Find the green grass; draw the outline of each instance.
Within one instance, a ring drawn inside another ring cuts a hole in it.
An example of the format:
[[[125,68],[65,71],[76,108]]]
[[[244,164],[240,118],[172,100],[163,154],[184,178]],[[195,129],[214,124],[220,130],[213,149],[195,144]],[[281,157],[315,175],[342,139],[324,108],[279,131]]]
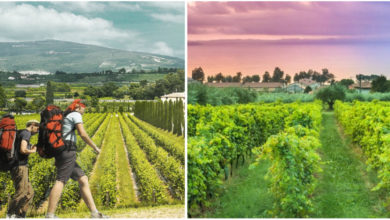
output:
[[[380,196],[380,192],[372,192],[371,189],[375,181],[375,175],[372,173],[367,173],[365,164],[361,158],[361,154],[357,147],[353,147],[349,138],[343,139],[339,132],[339,129],[333,112],[323,112],[323,127],[320,133],[320,140],[322,144],[321,153],[323,168],[323,173],[320,174],[319,183],[314,198],[314,212],[312,217],[336,218],[352,218],[357,217],[361,218],[374,217],[385,217],[385,213]]]
[[[132,208],[114,208],[110,209],[106,208],[98,210],[111,218],[184,218],[184,205],[165,205],[163,206],[156,206]],[[73,210],[66,212],[62,212],[55,214],[60,218],[90,218],[90,211],[77,212]],[[27,216],[30,218],[44,218],[43,213],[42,215],[32,216]],[[0,215],[0,218],[5,217],[5,213],[4,215]]]
[[[259,218],[272,216],[267,215],[267,210],[272,208],[272,197],[268,190],[268,184],[264,177],[270,164],[265,161],[254,169],[250,170],[248,168],[250,161],[236,170],[234,170],[236,174],[226,182],[225,189],[219,198],[212,202],[212,207],[201,217],[216,218],[238,218],[255,217]]]

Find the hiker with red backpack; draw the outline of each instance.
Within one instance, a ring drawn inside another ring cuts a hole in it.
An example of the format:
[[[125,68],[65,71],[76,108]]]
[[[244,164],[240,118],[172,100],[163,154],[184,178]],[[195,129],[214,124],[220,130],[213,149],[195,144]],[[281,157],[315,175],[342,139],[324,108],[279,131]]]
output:
[[[34,192],[31,183],[29,182],[28,167],[28,156],[31,154],[36,152],[36,146],[31,146],[30,141],[31,136],[37,134],[39,129],[39,122],[36,120],[29,120],[26,125],[26,129],[17,131],[14,119],[12,115],[8,115],[3,117],[0,124],[1,130],[1,135],[2,157],[2,161],[7,163],[8,166],[3,166],[3,169],[10,170],[11,176],[15,189],[15,193],[8,206],[7,217],[10,218],[25,218],[29,206],[33,198]],[[10,151],[4,150],[7,145]]]
[[[84,113],[86,107],[78,98],[70,105],[63,114],[61,110],[58,107],[49,105],[46,110],[41,113],[41,123],[42,135],[41,134],[37,145],[46,146],[41,148],[40,154],[46,154],[55,157],[55,164],[57,171],[56,181],[49,195],[49,203],[46,218],[55,218],[55,211],[65,184],[71,178],[79,183],[81,195],[88,208],[90,209],[92,218],[105,218],[106,216],[99,212],[96,207],[91,193],[87,177],[76,161],[76,137],[75,130],[77,130],[83,141],[94,149],[96,153],[100,153],[100,149],[95,145],[88,135],[83,126],[82,114]]]

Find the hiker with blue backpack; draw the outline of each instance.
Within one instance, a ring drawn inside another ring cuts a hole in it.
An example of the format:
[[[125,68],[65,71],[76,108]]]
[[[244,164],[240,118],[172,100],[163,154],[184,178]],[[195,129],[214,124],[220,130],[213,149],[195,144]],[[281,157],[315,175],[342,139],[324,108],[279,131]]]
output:
[[[26,124],[26,128],[22,130],[17,130],[13,115],[6,115],[1,120],[0,124],[1,160],[1,166],[3,171],[10,171],[11,177],[15,188],[15,192],[9,204],[6,217],[9,218],[25,218],[26,214],[34,195],[34,191],[29,180],[28,167],[28,159],[29,155],[36,152],[36,146],[32,146],[30,143],[31,136],[37,134],[39,129],[39,122],[36,120],[29,120]]]
[[[41,126],[37,145],[39,154],[44,157],[54,157],[57,171],[56,181],[50,193],[49,198],[48,210],[45,218],[56,218],[55,213],[56,208],[61,196],[63,189],[69,178],[78,181],[82,198],[91,212],[91,218],[104,218],[108,217],[98,211],[94,202],[90,189],[87,177],[76,161],[77,140],[75,132],[77,130],[80,136],[85,143],[94,149],[96,153],[100,153],[100,150],[89,137],[83,126],[82,116],[86,107],[79,99],[76,99],[63,113],[59,107],[50,104],[41,114]]]

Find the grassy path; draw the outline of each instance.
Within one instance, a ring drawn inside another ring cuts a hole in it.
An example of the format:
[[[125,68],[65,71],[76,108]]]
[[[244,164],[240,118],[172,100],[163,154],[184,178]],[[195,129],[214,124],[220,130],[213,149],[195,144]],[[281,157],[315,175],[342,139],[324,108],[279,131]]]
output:
[[[320,217],[331,218],[335,217],[342,218],[349,218],[358,217],[362,218],[373,217],[383,217],[379,198],[378,192],[374,192],[370,191],[375,176],[371,174],[367,174],[365,165],[359,158],[361,154],[354,149],[348,138],[342,138],[333,112],[323,112],[323,126],[320,135],[320,140],[322,144],[321,154],[323,165],[323,172],[320,176],[319,184],[316,191],[314,202],[314,217]]]
[[[250,162],[248,162],[243,166],[234,171],[236,174],[226,182],[224,191],[221,196],[214,201],[210,211],[205,213],[202,217],[215,218],[250,218],[254,217],[259,218],[270,217],[265,211],[272,208],[272,196],[268,192],[268,185],[264,178],[269,166],[268,163],[264,162],[254,169],[250,170],[248,168]]]

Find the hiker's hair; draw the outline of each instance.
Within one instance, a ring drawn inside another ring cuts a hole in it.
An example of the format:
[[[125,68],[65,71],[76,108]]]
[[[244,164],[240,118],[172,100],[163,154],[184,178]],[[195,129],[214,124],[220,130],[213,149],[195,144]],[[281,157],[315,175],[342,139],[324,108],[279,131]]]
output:
[[[81,107],[85,108],[86,107],[85,104],[81,103],[81,100],[79,99],[77,99],[73,101],[72,104],[71,103],[65,111],[64,114],[65,117],[70,113],[75,111],[76,109]]]

